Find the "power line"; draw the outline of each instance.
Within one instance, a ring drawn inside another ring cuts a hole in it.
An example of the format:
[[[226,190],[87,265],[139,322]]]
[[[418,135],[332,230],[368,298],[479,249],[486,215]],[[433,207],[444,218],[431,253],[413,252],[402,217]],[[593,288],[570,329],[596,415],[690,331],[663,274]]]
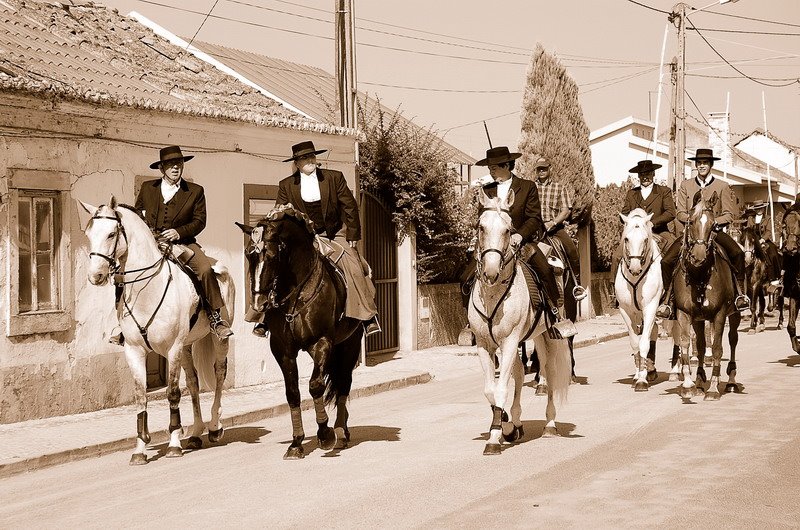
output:
[[[202,28],[214,9],[219,1],[220,0],[215,0],[215,1],[211,8],[206,15],[196,31],[189,42],[186,47],[188,49],[191,45],[197,35]]]
[[[800,36],[800,33],[774,32],[756,31],[740,30],[732,29],[710,28],[692,28],[690,29],[701,30],[711,32],[733,33],[740,34],[768,35],[773,36]]]
[[[789,86],[796,83],[800,84],[800,79],[796,79],[790,82],[777,84],[764,82],[749,76],[732,64],[723,56],[716,49],[692,23],[692,27],[696,32],[714,52],[718,56],[733,69],[744,77],[763,86],[774,87],[782,87]]]
[[[794,24],[786,22],[769,20],[755,18],[738,15],[727,13],[712,11],[705,11],[707,13],[734,18],[746,20],[786,26],[792,27],[796,27],[800,28],[800,24]]]
[[[434,92],[457,93],[478,93],[482,94],[507,93],[520,93],[524,91],[520,90],[470,90],[448,89],[431,88],[425,87],[404,86],[388,84],[361,81],[360,84],[391,88],[413,90]]]
[[[729,76],[717,75],[699,74],[695,74],[687,73],[686,76],[706,78],[723,79],[743,79],[742,76]],[[767,78],[759,77],[753,79],[758,79],[764,81],[794,81],[799,78]]]
[[[671,13],[642,3],[634,0],[626,0],[629,2],[642,7],[646,8],[650,10],[669,15]]]

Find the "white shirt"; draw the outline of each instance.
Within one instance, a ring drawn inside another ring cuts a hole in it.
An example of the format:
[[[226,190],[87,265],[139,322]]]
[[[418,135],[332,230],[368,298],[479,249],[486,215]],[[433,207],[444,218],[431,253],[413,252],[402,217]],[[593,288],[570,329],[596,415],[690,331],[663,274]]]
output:
[[[163,199],[164,204],[170,201],[178,191],[180,188],[180,184],[182,179],[180,179],[174,184],[169,183],[166,178],[162,178],[161,187],[161,191]]]
[[[651,183],[652,184],[646,187],[644,186],[640,186],[640,187],[642,198],[646,200],[652,192],[653,188],[653,184]]]
[[[315,170],[312,174],[306,175],[300,171],[300,179],[301,197],[306,202],[313,202],[321,200],[319,185],[319,181]]]
[[[512,182],[512,177],[503,182],[498,182],[497,189],[497,197],[507,199],[508,195]]]

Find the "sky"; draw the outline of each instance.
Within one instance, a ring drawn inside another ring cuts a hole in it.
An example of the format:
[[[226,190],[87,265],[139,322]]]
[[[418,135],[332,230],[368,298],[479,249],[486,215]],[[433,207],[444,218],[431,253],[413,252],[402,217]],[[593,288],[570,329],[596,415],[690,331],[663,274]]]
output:
[[[519,113],[530,54],[538,42],[558,57],[580,88],[579,99],[588,128],[594,130],[629,116],[659,121],[659,130],[664,130],[670,108],[671,90],[668,65],[661,85],[659,68],[666,29],[665,63],[678,54],[677,28],[666,20],[675,3],[671,0],[508,0],[501,2],[470,0],[354,0],[356,20],[356,61],[358,89],[378,96],[387,107],[400,109],[404,116],[424,126],[431,126],[452,145],[479,159],[488,147],[484,119],[494,145],[516,147],[519,137]],[[718,5],[700,0],[688,20],[698,31],[686,31],[686,123],[706,129],[703,118],[707,113],[725,111],[729,97],[731,144],[757,128],[764,128],[764,100],[767,130],[792,145],[800,147],[800,82],[791,82],[800,78],[800,0],[740,0]],[[176,34],[321,68],[334,73],[333,0],[100,0],[123,13],[137,11]],[[760,85],[792,83],[784,87]]]

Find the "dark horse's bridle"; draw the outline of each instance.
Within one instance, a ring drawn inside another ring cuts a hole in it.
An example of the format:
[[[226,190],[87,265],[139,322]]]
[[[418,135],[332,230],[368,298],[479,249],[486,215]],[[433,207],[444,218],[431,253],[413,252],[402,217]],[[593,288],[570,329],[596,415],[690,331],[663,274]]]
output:
[[[267,297],[267,303],[265,309],[279,309],[292,301],[291,308],[286,311],[284,316],[287,323],[291,324],[300,313],[304,309],[313,301],[321,290],[323,284],[322,263],[318,258],[309,272],[289,293],[279,300],[277,298],[277,288],[278,274],[275,275],[267,291],[260,289],[251,291],[254,295],[259,294]],[[282,258],[282,254],[288,247],[283,241],[270,239],[266,239],[250,246],[248,253],[258,255],[258,259],[263,261],[262,254],[266,247],[264,243],[269,242],[275,244],[277,249],[275,261],[280,262]],[[316,274],[317,278],[310,295],[303,299],[302,295],[305,288]]]
[[[716,233],[712,227],[708,239],[700,238],[696,239],[691,237],[689,228],[696,220],[691,218],[684,230],[684,252],[688,254],[690,259],[693,263],[693,265],[701,265],[701,263],[694,263],[694,258],[690,251],[693,248],[698,245],[701,245],[705,247],[706,255],[706,261],[713,254],[712,249]],[[708,212],[714,214],[713,208],[705,207],[698,213]],[[693,217],[698,214],[696,212]]]
[[[97,256],[109,262],[109,273],[113,275],[113,284],[124,287],[127,285],[151,279],[161,272],[163,265],[167,258],[166,252],[152,265],[138,269],[124,270],[124,266],[116,255],[119,246],[120,234],[125,241],[127,254],[128,238],[119,213],[113,207],[114,217],[95,213],[90,220],[105,219],[115,221],[116,225],[114,245],[111,256],[97,252],[90,252],[89,256]],[[169,274],[161,299],[146,324],[142,326],[137,320],[123,292],[121,298],[126,311],[136,325],[148,348],[154,350],[148,339],[148,329],[154,320],[165,299],[168,290],[173,278],[171,268]],[[131,280],[124,280],[124,276],[135,273],[141,273],[155,268],[153,274],[138,276]]]

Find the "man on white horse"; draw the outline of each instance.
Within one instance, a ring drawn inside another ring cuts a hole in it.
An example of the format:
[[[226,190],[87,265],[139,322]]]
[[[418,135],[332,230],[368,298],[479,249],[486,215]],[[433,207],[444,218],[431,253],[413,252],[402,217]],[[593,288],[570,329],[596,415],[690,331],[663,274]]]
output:
[[[683,181],[678,192],[676,203],[678,221],[685,226],[688,221],[695,194],[699,191],[704,200],[709,199],[715,192],[720,199],[714,207],[715,228],[715,240],[724,250],[730,262],[734,277],[734,290],[737,294],[734,303],[736,310],[741,311],[749,308],[751,302],[745,293],[745,257],[741,248],[723,229],[734,220],[734,213],[737,209],[734,196],[729,184],[715,177],[711,173],[713,162],[721,159],[713,156],[713,150],[708,148],[698,148],[695,156],[688,159],[694,161],[698,176]],[[682,238],[677,238],[662,257],[662,271],[665,290],[664,301],[657,310],[657,317],[669,318],[673,315],[672,304],[672,284],[673,274],[683,243]]]
[[[525,245],[525,250],[531,253],[528,263],[534,271],[543,285],[546,304],[555,315],[561,300],[555,275],[546,258],[536,245],[544,233],[544,225],[541,215],[541,209],[538,190],[532,181],[520,178],[513,173],[516,159],[520,157],[522,153],[510,153],[507,146],[500,146],[487,150],[485,158],[475,163],[479,166],[488,166],[493,181],[482,187],[488,197],[507,197],[510,189],[514,191],[514,202],[509,212],[515,232],[512,236],[512,244],[518,248]]]
[[[203,186],[183,180],[184,163],[192,159],[194,155],[184,156],[179,146],[171,146],[160,149],[160,159],[150,165],[150,169],[159,169],[162,175],[160,179],[143,182],[134,206],[158,240],[187,247],[191,256],[185,263],[194,273],[197,279],[196,286],[203,292],[198,293],[203,300],[212,330],[219,339],[226,339],[233,334],[228,323],[220,316],[220,310],[224,304],[219,285],[212,269],[212,264],[196,240],[196,236],[200,234],[206,225],[206,204]],[[122,343],[123,339],[121,334],[113,334],[110,342]]]
[[[579,284],[580,272],[580,265],[577,248],[572,238],[564,228],[564,223],[570,216],[572,205],[572,199],[563,184],[551,178],[550,162],[545,157],[541,157],[536,160],[535,167],[537,178],[536,185],[541,203],[542,218],[546,234],[559,240],[565,251],[569,266],[574,276],[576,285],[573,290],[573,295],[576,301],[583,300],[587,295],[586,289]]]
[[[676,208],[672,192],[669,187],[654,183],[655,171],[663,166],[648,160],[641,160],[633,168],[629,169],[629,173],[638,174],[639,186],[635,187],[627,192],[620,214],[627,215],[635,209],[640,208],[652,216],[652,232],[659,236],[659,249],[662,255],[669,246],[675,241],[675,237],[669,229],[669,223],[676,218]],[[611,263],[611,277],[616,279],[617,271],[622,254],[622,247],[618,246],[613,253]]]

